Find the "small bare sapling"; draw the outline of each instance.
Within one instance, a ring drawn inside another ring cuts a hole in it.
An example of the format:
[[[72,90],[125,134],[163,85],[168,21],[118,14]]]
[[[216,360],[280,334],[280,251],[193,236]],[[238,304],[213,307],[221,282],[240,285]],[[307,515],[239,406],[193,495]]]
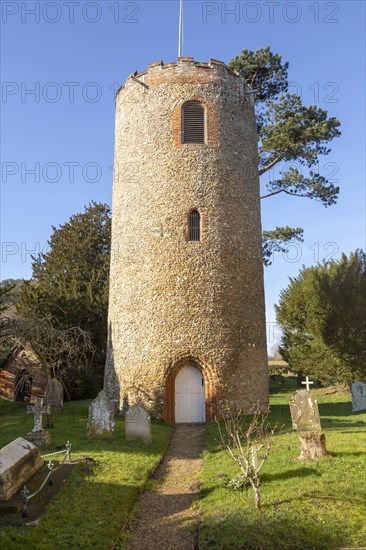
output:
[[[254,500],[256,509],[260,510],[261,505],[260,484],[261,482],[260,473],[269,456],[271,448],[274,442],[274,434],[277,430],[277,426],[271,427],[268,421],[268,416],[270,412],[269,406],[264,409],[262,405],[257,404],[254,408],[251,414],[243,415],[240,410],[233,406],[224,405],[220,410],[220,418],[217,422],[220,439],[220,444],[229,456],[237,465],[240,469],[240,473],[229,482],[229,486],[235,488],[239,488],[246,485],[250,485],[254,492]]]

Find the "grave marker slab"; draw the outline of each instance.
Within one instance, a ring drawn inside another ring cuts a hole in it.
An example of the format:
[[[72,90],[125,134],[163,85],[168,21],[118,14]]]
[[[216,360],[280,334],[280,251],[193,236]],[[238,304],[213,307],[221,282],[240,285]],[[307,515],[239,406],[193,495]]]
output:
[[[151,444],[152,440],[151,431],[151,421],[150,416],[147,410],[140,404],[135,404],[126,412],[125,421],[125,427],[126,439],[127,441],[140,440],[144,441],[147,444]]]
[[[317,400],[311,396],[309,392],[305,390],[300,390],[294,395],[290,401],[290,408],[293,428],[298,431],[306,432],[309,431],[317,432],[321,431],[321,428],[319,412]]]
[[[104,391],[102,390],[97,397],[89,406],[89,416],[87,430],[88,435],[92,437],[113,437],[115,425],[114,418],[114,406]]]
[[[301,453],[299,459],[300,461],[316,460],[327,455],[325,436],[321,431],[321,425],[317,400],[306,390],[300,390],[294,395],[290,401],[290,406],[293,428],[299,432],[298,435],[301,447]],[[309,382],[307,379],[307,387]]]
[[[4,447],[0,451],[0,501],[7,501],[42,467],[44,462],[40,455],[39,448],[30,442],[23,438],[19,437]]]
[[[32,431],[26,434],[26,440],[29,441],[41,449],[49,447],[51,444],[51,437],[48,431],[42,429],[42,414],[47,412],[47,408],[43,404],[43,400],[37,399],[33,406],[27,406],[27,413],[34,413],[34,426]]]
[[[352,384],[351,388],[352,398],[352,412],[357,412],[366,410],[366,382],[362,381],[357,381]]]
[[[34,432],[42,432],[42,414],[47,412],[47,408],[43,405],[43,400],[37,398],[33,406],[27,406],[27,414],[29,413],[34,414],[34,426],[32,430]]]

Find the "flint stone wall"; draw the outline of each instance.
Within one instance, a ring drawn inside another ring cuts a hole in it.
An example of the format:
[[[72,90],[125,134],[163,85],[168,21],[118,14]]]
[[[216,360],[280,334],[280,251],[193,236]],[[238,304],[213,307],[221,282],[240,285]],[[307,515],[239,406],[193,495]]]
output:
[[[142,402],[152,416],[174,422],[174,377],[180,367],[192,361],[201,369],[205,380],[208,421],[212,419],[219,400],[235,401],[245,412],[256,402],[268,403],[268,372],[266,346],[257,142],[255,117],[252,97],[246,91],[244,81],[228,69],[222,62],[196,63],[190,58],[181,58],[176,64],[153,63],[145,72],[131,76],[116,95],[115,166],[113,196],[112,251],[110,282],[108,355],[105,372],[105,390],[119,409],[125,410],[135,402]],[[207,144],[181,144],[181,107],[187,100],[200,100],[206,108]],[[201,213],[201,242],[188,242],[188,214],[194,208]]]

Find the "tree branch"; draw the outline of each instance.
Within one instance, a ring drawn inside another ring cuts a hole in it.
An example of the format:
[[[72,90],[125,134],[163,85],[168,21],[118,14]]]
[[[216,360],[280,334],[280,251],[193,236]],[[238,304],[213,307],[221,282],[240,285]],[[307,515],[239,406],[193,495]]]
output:
[[[260,196],[260,200],[276,195],[282,192],[292,196],[296,196],[302,198],[309,198],[305,195],[294,193],[293,193],[284,189],[280,189],[282,190],[275,191],[266,195],[262,196]]]
[[[276,191],[263,196],[260,196],[260,200],[276,195],[285,191],[282,189],[277,191]]]
[[[282,160],[284,158],[285,154],[286,153],[282,153],[272,161],[266,166],[260,170],[259,171],[259,175],[261,176],[276,164]]]
[[[303,198],[309,198],[305,195],[299,194],[290,192],[285,190],[283,190],[283,192],[289,195],[294,196],[300,197]]]

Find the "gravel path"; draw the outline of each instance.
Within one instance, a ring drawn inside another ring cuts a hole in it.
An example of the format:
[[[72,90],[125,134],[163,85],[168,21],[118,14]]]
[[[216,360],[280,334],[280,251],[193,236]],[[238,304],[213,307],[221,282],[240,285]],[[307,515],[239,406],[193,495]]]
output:
[[[191,527],[198,524],[198,509],[191,506],[194,500],[198,498],[199,488],[198,473],[202,465],[200,457],[204,444],[204,427],[200,425],[177,425],[175,429],[167,451],[153,478],[156,485],[153,489],[145,491],[141,496],[139,502],[139,511],[129,530],[131,538],[126,546],[127,550],[172,550],[193,550],[197,547],[197,529]],[[190,526],[189,531],[186,525]]]

